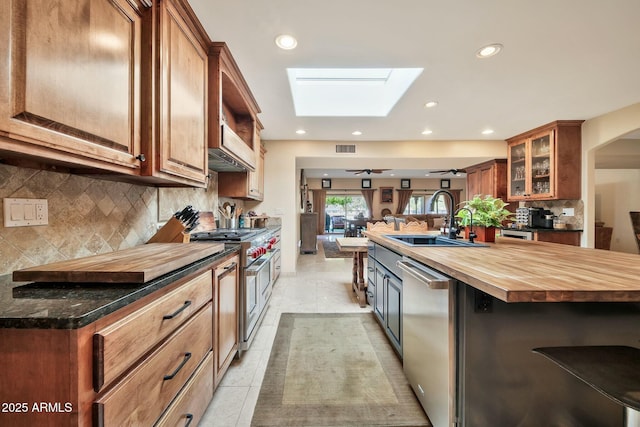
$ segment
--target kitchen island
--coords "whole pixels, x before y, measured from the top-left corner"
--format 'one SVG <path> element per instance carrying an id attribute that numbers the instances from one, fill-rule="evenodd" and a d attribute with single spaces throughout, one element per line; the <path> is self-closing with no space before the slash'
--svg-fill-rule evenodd
<path id="1" fill-rule="evenodd" d="M 538 347 L 591 345 L 624 345 L 639 347 L 640 341 L 640 258 L 636 255 L 540 242 L 501 238 L 485 247 L 413 247 L 386 237 L 389 233 L 366 232 L 369 239 L 451 279 L 451 285 L 443 288 L 423 286 L 419 290 L 426 303 L 417 307 L 407 302 L 407 278 L 404 277 L 403 332 L 405 367 L 415 359 L 427 361 L 423 370 L 429 374 L 410 382 L 435 427 L 448 426 L 456 422 L 463 426 L 515 425 L 520 426 L 556 425 L 569 426 L 623 426 L 623 408 L 568 374 L 562 372 L 552 363 L 531 350 Z"/>

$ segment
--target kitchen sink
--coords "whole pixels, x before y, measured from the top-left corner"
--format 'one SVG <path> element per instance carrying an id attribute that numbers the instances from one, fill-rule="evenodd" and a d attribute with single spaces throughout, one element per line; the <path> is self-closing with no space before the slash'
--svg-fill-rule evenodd
<path id="1" fill-rule="evenodd" d="M 446 237 L 435 235 L 384 235 L 388 238 L 406 245 L 416 247 L 416 246 L 425 247 L 429 246 L 438 247 L 488 247 L 488 245 L 480 243 L 471 243 L 466 240 L 454 240 Z"/>

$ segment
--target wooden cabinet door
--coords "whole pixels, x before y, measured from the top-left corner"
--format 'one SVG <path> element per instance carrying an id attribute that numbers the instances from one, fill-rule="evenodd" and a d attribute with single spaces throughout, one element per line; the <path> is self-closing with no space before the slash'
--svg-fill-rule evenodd
<path id="1" fill-rule="evenodd" d="M 4 33 L 0 49 L 0 58 L 4 64 L 0 69 L 0 134 L 12 139 L 0 139 L 0 149 L 41 161 L 97 168 L 131 174 L 138 174 L 140 163 L 135 157 L 140 153 L 142 19 L 145 9 L 127 0 L 17 0 L 0 2 L 0 27 Z"/>
<path id="2" fill-rule="evenodd" d="M 238 270 L 239 260 L 238 256 L 234 256 L 221 264 L 215 268 L 214 290 L 214 299 L 216 308 L 214 330 L 215 378 L 214 385 L 218 385 L 236 353 L 238 347 L 239 337 L 239 326 L 238 321 L 239 305 Z"/>
<path id="3" fill-rule="evenodd" d="M 249 197 L 250 197 L 256 200 L 263 200 L 264 194 L 264 157 L 265 153 L 264 148 L 260 147 L 257 157 L 256 155 L 256 166 L 255 171 L 248 171 L 249 181 L 249 189 L 248 187 Z"/>
<path id="4" fill-rule="evenodd" d="M 207 105 L 206 99 L 207 89 L 207 53 L 196 36 L 172 1 L 165 1 L 161 7 L 160 26 L 160 70 L 159 81 L 160 103 L 159 124 L 160 128 L 159 145 L 159 172 L 182 178 L 198 186 L 205 186 L 207 173 L 207 129 L 206 125 Z"/>
<path id="5" fill-rule="evenodd" d="M 582 120 L 563 120 L 553 122 L 507 140 L 508 144 L 508 194 L 509 200 L 538 200 L 579 199 L 581 195 L 581 128 Z"/>
<path id="6" fill-rule="evenodd" d="M 482 194 L 480 170 L 478 168 L 473 170 L 467 170 L 467 199 L 472 199 L 476 195 Z"/>
<path id="7" fill-rule="evenodd" d="M 402 357 L 402 281 L 390 274 L 387 278 L 385 290 L 386 296 L 386 330 L 392 344 Z"/>

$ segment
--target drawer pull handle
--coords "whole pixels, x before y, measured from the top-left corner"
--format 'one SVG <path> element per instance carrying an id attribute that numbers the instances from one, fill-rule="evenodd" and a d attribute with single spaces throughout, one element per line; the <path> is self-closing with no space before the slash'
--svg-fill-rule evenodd
<path id="1" fill-rule="evenodd" d="M 185 302 L 182 307 L 181 307 L 173 313 L 171 314 L 165 315 L 163 316 L 163 320 L 165 320 L 172 319 L 178 315 L 184 310 L 191 305 L 191 301 L 185 301 Z"/>
<path id="2" fill-rule="evenodd" d="M 229 270 L 234 268 L 238 265 L 237 264 L 236 262 L 233 262 L 227 266 L 224 267 L 225 270 Z"/>
<path id="3" fill-rule="evenodd" d="M 194 417 L 193 414 L 188 413 L 187 415 L 186 413 L 187 422 L 185 423 L 185 427 L 188 427 L 191 423 Z"/>
<path id="4" fill-rule="evenodd" d="M 174 378 L 189 360 L 191 357 L 191 352 L 186 352 L 183 360 L 173 373 L 169 375 L 165 375 L 162 380 L 170 380 Z"/>

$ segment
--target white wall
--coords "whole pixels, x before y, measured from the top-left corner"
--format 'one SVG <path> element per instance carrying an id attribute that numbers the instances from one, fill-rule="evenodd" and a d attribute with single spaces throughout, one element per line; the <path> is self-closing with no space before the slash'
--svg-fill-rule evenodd
<path id="1" fill-rule="evenodd" d="M 640 128 L 640 103 L 638 103 L 583 122 L 582 129 L 582 196 L 585 209 L 584 214 L 584 229 L 581 246 L 594 248 L 595 234 L 592 225 L 596 220 L 595 210 L 596 186 L 595 154 L 597 149 Z"/>
<path id="2" fill-rule="evenodd" d="M 605 222 L 605 226 L 613 228 L 611 243 L 611 250 L 620 252 L 639 253 L 630 219 L 629 211 L 640 211 L 640 170 L 618 169 L 597 169 L 595 173 L 595 216 L 596 220 Z"/>
<path id="3" fill-rule="evenodd" d="M 427 169 L 469 166 L 487 159 L 506 157 L 506 141 L 401 141 L 395 142 L 371 141 L 357 142 L 357 154 L 340 154 L 335 152 L 336 141 L 265 141 L 265 201 L 256 207 L 257 211 L 280 217 L 282 221 L 282 274 L 295 274 L 298 252 L 300 200 L 299 179 L 300 169 L 309 167 L 342 168 L 378 167 L 410 169 L 423 168 Z M 362 161 L 377 162 L 384 166 L 376 166 L 371 163 L 361 167 Z"/>

